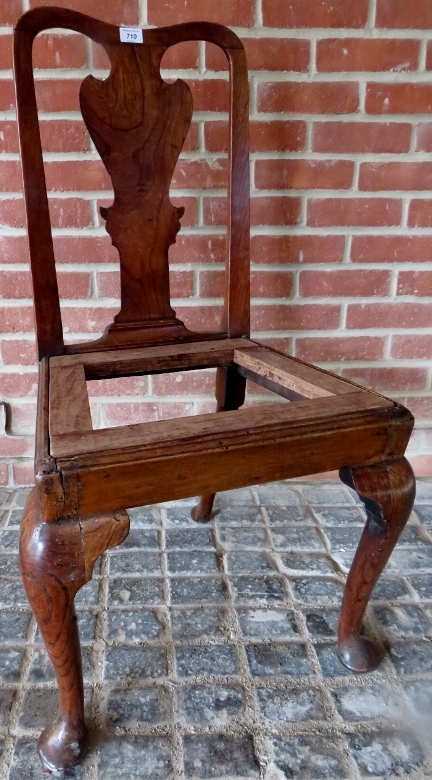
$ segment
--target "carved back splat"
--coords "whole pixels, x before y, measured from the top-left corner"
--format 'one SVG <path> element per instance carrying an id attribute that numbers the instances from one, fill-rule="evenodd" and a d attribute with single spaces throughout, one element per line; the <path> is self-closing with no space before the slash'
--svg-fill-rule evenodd
<path id="1" fill-rule="evenodd" d="M 169 188 L 174 169 L 190 124 L 192 113 L 192 96 L 187 85 L 179 80 L 172 84 L 164 83 L 160 75 L 160 61 L 165 49 L 127 45 L 107 48 L 112 64 L 111 74 L 105 82 L 90 76 L 85 79 L 80 89 L 80 106 L 86 125 L 112 181 L 114 192 L 114 203 L 109 209 L 101 208 L 101 214 L 106 221 L 106 228 L 119 252 L 121 273 L 121 308 L 115 319 L 115 323 L 139 326 L 144 322 L 170 324 L 176 322 L 169 295 L 168 247 L 174 243 L 184 209 L 174 207 L 169 200 Z"/>
<path id="2" fill-rule="evenodd" d="M 232 32 L 222 26 L 206 23 L 194 23 L 144 31 L 144 44 L 126 44 L 119 41 L 119 29 L 76 12 L 57 8 L 41 8 L 28 12 L 18 23 L 15 36 L 15 68 L 20 135 L 39 351 L 40 357 L 64 353 L 94 351 L 156 343 L 247 336 L 249 331 L 249 193 L 247 132 L 248 122 L 247 68 L 242 44 Z M 31 59 L 32 42 L 37 33 L 51 27 L 67 28 L 83 33 L 105 47 L 111 63 L 111 73 L 105 82 L 88 75 L 81 85 L 80 104 L 85 123 L 112 181 L 115 199 L 110 207 L 101 209 L 107 230 L 120 256 L 121 307 L 112 324 L 108 326 L 102 338 L 86 344 L 64 345 L 37 115 Z M 168 47 L 182 41 L 203 39 L 214 43 L 223 49 L 229 61 L 231 94 L 228 250 L 225 303 L 220 334 L 193 333 L 177 318 L 170 304 L 168 250 L 176 239 L 184 209 L 174 207 L 169 200 L 169 186 L 192 118 L 192 97 L 188 87 L 181 79 L 170 85 L 161 79 L 160 60 Z"/>

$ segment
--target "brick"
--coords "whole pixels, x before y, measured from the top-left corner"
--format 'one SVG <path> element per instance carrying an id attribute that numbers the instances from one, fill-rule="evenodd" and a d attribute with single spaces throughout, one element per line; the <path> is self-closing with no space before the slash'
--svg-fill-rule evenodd
<path id="1" fill-rule="evenodd" d="M 159 396 L 172 396 L 191 395 L 196 396 L 214 394 L 215 386 L 215 376 L 214 371 L 198 371 L 155 375 L 151 377 L 152 389 L 152 394 Z"/>
<path id="2" fill-rule="evenodd" d="M 48 191 L 90 191 L 111 190 L 111 182 L 101 160 L 74 160 L 72 161 L 61 161 L 49 162 L 45 164 L 45 173 Z"/>
<path id="3" fill-rule="evenodd" d="M 427 368 L 385 367 L 362 367 L 358 368 L 346 368 L 342 369 L 342 376 L 370 389 L 382 392 L 387 392 L 405 390 L 420 390 L 425 388 L 426 384 L 427 372 Z"/>
<path id="4" fill-rule="evenodd" d="M 0 25 L 5 26 L 14 25 L 18 20 L 23 13 L 21 0 L 3 0 L 1 10 Z"/>
<path id="5" fill-rule="evenodd" d="M 251 298 L 288 298 L 291 296 L 293 287 L 293 275 L 291 272 L 279 271 L 251 271 Z M 199 290 L 200 297 L 207 298 L 216 297 L 223 297 L 224 293 L 225 275 L 225 271 L 201 271 L 199 277 Z"/>
<path id="6" fill-rule="evenodd" d="M 432 334 L 408 334 L 406 335 L 393 335 L 391 341 L 391 357 L 399 359 L 426 359 L 428 360 L 432 358 Z"/>
<path id="7" fill-rule="evenodd" d="M 259 151 L 301 151 L 305 149 L 306 143 L 306 124 L 303 120 L 285 121 L 276 120 L 267 122 L 261 121 L 251 121 L 249 128 L 250 151 L 254 152 Z M 223 121 L 205 121 L 205 146 L 209 152 L 228 151 L 228 123 Z"/>
<path id="8" fill-rule="evenodd" d="M 197 224 L 198 203 L 197 198 L 193 197 L 175 196 L 171 195 L 170 199 L 172 204 L 176 207 L 184 207 L 185 212 L 180 221 L 182 227 L 196 226 Z M 103 219 L 101 223 L 104 223 Z"/>
<path id="9" fill-rule="evenodd" d="M 15 98 L 13 82 L 11 79 L 1 79 L 0 100 L 0 111 L 9 111 L 15 108 Z"/>
<path id="10" fill-rule="evenodd" d="M 414 199 L 409 203 L 408 222 L 409 227 L 432 227 L 432 201 L 426 200 Z"/>
<path id="11" fill-rule="evenodd" d="M 422 419 L 429 420 L 432 416 L 432 396 L 428 395 L 427 397 L 417 396 L 407 396 L 398 398 L 398 401 L 409 409 L 415 417 L 417 422 Z"/>
<path id="12" fill-rule="evenodd" d="M 180 160 L 176 167 L 171 184 L 172 187 L 181 189 L 185 187 L 193 189 L 203 189 L 222 188 L 227 186 L 227 160 L 223 159 L 215 159 L 210 161 L 203 160 L 199 161 Z"/>
<path id="13" fill-rule="evenodd" d="M 289 355 L 293 354 L 293 339 L 289 337 L 267 336 L 261 336 L 260 342 L 269 347 L 277 350 Z"/>
<path id="14" fill-rule="evenodd" d="M 301 200 L 297 197 L 282 196 L 280 197 L 272 197 L 252 198 L 250 203 L 251 209 L 251 225 L 294 225 L 298 223 L 300 214 Z M 208 225 L 225 225 L 227 222 L 227 202 L 225 198 L 212 198 L 210 197 L 203 200 L 203 209 L 204 223 Z"/>
<path id="15" fill-rule="evenodd" d="M 11 270 L 12 271 L 0 271 L 0 298 L 6 299 L 27 298 L 32 298 L 32 293 L 31 280 L 30 273 L 22 271 L 19 272 Z"/>
<path id="16" fill-rule="evenodd" d="M 199 276 L 199 296 L 202 298 L 218 298 L 223 297 L 224 293 L 225 279 L 225 271 L 215 270 L 211 271 L 200 271 Z"/>
<path id="17" fill-rule="evenodd" d="M 296 39 L 274 38 L 243 38 L 249 72 L 254 70 L 261 71 L 307 72 L 310 58 L 310 42 L 306 40 Z M 207 42 L 205 51 L 206 63 L 206 68 L 215 71 L 227 69 L 227 59 L 219 47 Z"/>
<path id="18" fill-rule="evenodd" d="M 27 236 L 18 236 L 2 235 L 0 231 L 0 249 L 1 263 L 6 264 L 25 263 L 29 261 L 28 245 Z"/>
<path id="19" fill-rule="evenodd" d="M 156 421 L 158 419 L 157 410 L 157 405 L 153 402 L 131 402 L 127 403 L 117 402 L 114 404 L 101 404 L 103 425 L 104 427 L 111 426 L 118 426 Z"/>
<path id="20" fill-rule="evenodd" d="M 70 68 L 78 68 L 85 67 L 87 63 L 87 58 L 85 37 L 81 35 L 70 34 L 66 35 L 58 35 L 43 33 L 36 37 L 33 47 L 33 67 L 37 69 Z"/>
<path id="21" fill-rule="evenodd" d="M 89 227 L 92 223 L 91 205 L 89 201 L 77 198 L 68 198 L 64 199 L 49 199 L 49 206 L 52 227 Z M 24 202 L 22 198 L 0 200 L 0 224 L 12 227 L 20 228 L 26 226 L 26 220 Z"/>
<path id="22" fill-rule="evenodd" d="M 128 377 L 122 377 L 100 380 L 90 380 L 88 383 L 89 397 L 98 399 L 101 398 L 133 396 L 141 396 L 146 395 L 148 387 L 148 380 L 146 376 L 132 376 Z"/>
<path id="23" fill-rule="evenodd" d="M 411 0 L 409 4 L 401 0 L 378 0 L 377 4 L 376 21 L 376 27 L 395 29 L 399 28 L 414 29 L 426 29 L 432 27 L 432 7 L 427 0 Z"/>
<path id="24" fill-rule="evenodd" d="M 21 404 L 13 403 L 10 406 L 10 433 L 13 435 L 33 435 L 35 431 L 36 415 L 36 403 Z"/>
<path id="25" fill-rule="evenodd" d="M 419 123 L 417 128 L 416 151 L 431 152 L 432 150 L 432 123 Z"/>
<path id="26" fill-rule="evenodd" d="M 97 307 L 93 306 L 82 308 L 63 306 L 62 311 L 63 326 L 64 326 L 66 333 L 73 334 L 73 333 L 94 334 L 102 333 L 106 326 L 112 322 L 114 315 L 118 312 L 118 307 Z"/>
<path id="27" fill-rule="evenodd" d="M 56 236 L 54 239 L 54 249 L 56 261 L 60 263 L 113 263 L 118 262 L 118 254 L 116 249 L 112 246 L 110 238 L 108 236 L 85 236 L 81 237 L 77 236 Z"/>
<path id="28" fill-rule="evenodd" d="M 324 297 L 362 297 L 385 296 L 389 295 L 391 280 L 391 272 L 386 270 L 363 270 L 352 269 L 348 270 L 310 271 L 300 271 L 300 293 L 303 298 Z"/>
<path id="29" fill-rule="evenodd" d="M 307 206 L 307 224 L 314 227 L 331 226 L 335 225 L 346 226 L 394 226 L 400 224 L 402 215 L 402 201 L 394 199 L 374 198 L 327 198 L 323 199 L 309 199 Z"/>
<path id="30" fill-rule="evenodd" d="M 251 314 L 252 330 L 259 331 L 288 330 L 292 331 L 301 330 L 325 330 L 337 328 L 340 323 L 340 307 L 336 305 L 318 304 L 310 304 L 298 305 L 294 304 L 280 305 L 253 305 Z"/>
<path id="31" fill-rule="evenodd" d="M 198 122 L 192 122 L 190 126 L 186 137 L 183 146 L 183 151 L 196 151 L 198 148 Z"/>
<path id="32" fill-rule="evenodd" d="M 110 63 L 109 58 L 104 48 L 100 45 L 92 41 L 91 44 L 91 58 L 92 64 L 95 69 L 102 70 L 110 70 Z"/>
<path id="33" fill-rule="evenodd" d="M 354 167 L 352 162 L 347 160 L 310 160 L 294 159 L 290 160 L 282 159 L 271 159 L 267 160 L 257 160 L 255 164 L 255 186 L 260 189 L 348 189 L 352 184 Z"/>
<path id="34" fill-rule="evenodd" d="M 37 361 L 37 354 L 36 345 L 34 341 L 18 339 L 13 339 L 9 340 L 2 340 L 1 343 L 0 348 L 2 363 L 6 365 L 34 365 Z"/>
<path id="35" fill-rule="evenodd" d="M 226 237 L 217 235 L 189 235 L 183 236 L 180 234 L 177 238 L 176 244 L 170 247 L 169 253 L 170 261 L 177 263 L 223 263 L 226 259 Z"/>
<path id="36" fill-rule="evenodd" d="M 280 197 L 255 197 L 251 199 L 251 225 L 293 225 L 298 224 L 300 216 L 301 200 L 299 197 L 280 196 Z"/>
<path id="37" fill-rule="evenodd" d="M 354 329 L 387 328 L 393 329 L 420 328 L 430 328 L 430 304 L 412 303 L 387 302 L 387 303 L 349 304 L 347 310 L 347 328 Z"/>
<path id="38" fill-rule="evenodd" d="M 416 84 L 412 83 L 402 84 L 392 84 L 368 83 L 366 90 L 366 112 L 370 114 L 419 114 L 430 113 L 432 110 L 432 86 L 428 84 Z"/>
<path id="39" fill-rule="evenodd" d="M 384 71 L 401 72 L 415 71 L 418 66 L 420 47 L 420 42 L 415 40 L 338 38 L 318 40 L 316 58 L 318 71 L 329 72 L 380 72 Z"/>
<path id="40" fill-rule="evenodd" d="M 26 222 L 24 202 L 22 198 L 10 199 L 0 200 L 0 225 L 17 228 L 21 228 L 25 226 Z"/>
<path id="41" fill-rule="evenodd" d="M 229 85 L 228 81 L 219 79 L 206 79 L 204 80 L 188 80 L 188 84 L 191 89 L 193 98 L 193 106 L 195 111 L 208 111 L 229 112 Z"/>
<path id="42" fill-rule="evenodd" d="M 186 41 L 170 47 L 163 56 L 161 63 L 161 69 L 193 69 L 197 67 L 198 63 L 198 56 L 199 46 L 198 42 L 192 41 Z"/>
<path id="43" fill-rule="evenodd" d="M 176 271 L 170 270 L 170 290 L 172 298 L 190 297 L 193 293 L 194 277 L 193 271 L 186 270 L 184 271 Z M 97 280 L 99 295 L 98 297 L 104 298 L 119 298 L 120 290 L 120 280 L 118 272 L 99 272 L 97 275 Z"/>
<path id="44" fill-rule="evenodd" d="M 250 27 L 254 25 L 254 12 L 255 4 L 253 0 L 238 0 L 235 4 L 228 0 L 206 0 L 204 9 L 201 0 L 183 0 L 180 6 L 176 0 L 148 0 L 148 20 L 149 24 L 158 26 L 176 23 L 194 21 L 205 18 L 206 21 L 215 22 L 229 26 Z"/>
<path id="45" fill-rule="evenodd" d="M 59 228 L 75 227 L 80 228 L 90 227 L 92 224 L 92 217 L 91 204 L 90 200 L 79 198 L 50 198 L 48 202 L 52 227 Z"/>
<path id="46" fill-rule="evenodd" d="M 189 329 L 200 331 L 208 331 L 215 332 L 220 330 L 222 307 L 217 305 L 202 306 L 196 307 L 183 305 L 175 307 L 176 314 L 185 324 Z"/>
<path id="47" fill-rule="evenodd" d="M 139 23 L 138 4 L 135 0 L 112 0 L 108 3 L 104 0 L 93 0 L 90 8 L 86 0 L 74 0 L 73 10 L 82 12 L 87 14 L 90 12 L 94 17 L 108 22 L 112 24 L 123 25 L 136 25 Z M 46 5 L 45 0 L 30 0 L 30 8 L 40 7 Z M 56 0 L 56 5 L 60 7 L 67 8 L 71 7 L 70 0 Z"/>
<path id="48" fill-rule="evenodd" d="M 32 333 L 34 326 L 33 310 L 31 306 L 24 306 L 22 305 L 18 307 L 6 307 L 0 308 L 0 333 Z"/>
<path id="49" fill-rule="evenodd" d="M 431 71 L 432 67 L 432 41 L 428 41 L 427 43 L 426 62 L 426 69 Z"/>
<path id="50" fill-rule="evenodd" d="M 317 152 L 348 153 L 376 153 L 374 154 L 409 152 L 412 130 L 411 124 L 405 123 L 357 122 L 324 122 L 314 122 L 312 134 L 312 150 Z"/>
<path id="51" fill-rule="evenodd" d="M 2 374 L 2 394 L 5 398 L 32 397 L 36 397 L 37 393 L 38 378 L 37 371 L 21 373 L 18 372 Z"/>
<path id="52" fill-rule="evenodd" d="M 67 299 L 84 299 L 90 297 L 91 287 L 91 276 L 89 272 L 70 272 L 60 271 L 57 276 L 60 298 Z"/>
<path id="53" fill-rule="evenodd" d="M 432 297 L 432 271 L 399 271 L 397 283 L 397 295 L 410 295 L 420 297 Z"/>
<path id="54" fill-rule="evenodd" d="M 340 263 L 343 259 L 345 240 L 343 236 L 294 235 L 286 236 L 273 236 L 263 235 L 261 236 L 253 236 L 251 240 L 251 261 L 257 263 L 284 263 L 288 264 L 307 263 Z"/>
<path id="55" fill-rule="evenodd" d="M 372 163 L 364 162 L 360 166 L 359 189 L 368 191 L 391 190 L 428 190 L 432 189 L 432 162 L 394 162 Z"/>
<path id="56" fill-rule="evenodd" d="M 6 120 L 4 121 L 0 121 L 0 152 L 10 152 L 14 153 L 19 151 L 19 146 L 17 126 L 15 121 Z"/>
<path id="57" fill-rule="evenodd" d="M 82 79 L 72 78 L 74 79 L 61 79 L 39 80 L 35 79 L 35 86 L 38 110 L 44 112 L 79 111 L 79 91 Z"/>
<path id="58" fill-rule="evenodd" d="M 279 271 L 252 271 L 251 276 L 251 294 L 252 298 L 290 298 L 293 290 L 293 275 L 291 272 Z"/>
<path id="59" fill-rule="evenodd" d="M 314 0 L 263 0 L 263 20 L 264 26 L 273 27 L 286 27 L 290 28 L 301 27 L 360 28 L 366 24 L 368 12 L 368 0 L 358 0 L 354 3 L 348 3 L 343 0 L 324 0 L 318 3 Z"/>
<path id="60" fill-rule="evenodd" d="M 9 485 L 9 473 L 8 464 L 6 463 L 1 463 L 0 461 L 0 486 L 4 487 Z"/>
<path id="61" fill-rule="evenodd" d="M 0 168 L 0 190 L 8 192 L 18 192 L 22 190 L 22 180 L 19 160 L 2 160 Z"/>
<path id="62" fill-rule="evenodd" d="M 13 52 L 13 37 L 10 30 L 5 34 L 1 35 L 0 40 L 0 70 L 8 70 L 12 68 Z"/>
<path id="63" fill-rule="evenodd" d="M 352 240 L 351 255 L 351 261 L 356 262 L 429 262 L 432 255 L 432 236 L 411 236 L 407 235 L 393 236 L 378 235 L 380 236 L 354 236 Z"/>
<path id="64" fill-rule="evenodd" d="M 172 419 L 190 416 L 194 413 L 194 404 L 190 401 L 188 402 L 171 402 L 167 403 L 159 402 L 157 404 L 157 419 L 161 420 L 168 419 Z"/>
<path id="65" fill-rule="evenodd" d="M 384 353 L 385 341 L 384 337 L 372 337 L 368 336 L 354 337 L 332 337 L 321 338 L 317 337 L 313 338 L 308 337 L 296 339 L 295 356 L 306 361 L 322 363 L 329 362 L 337 362 L 357 360 L 378 360 L 382 358 Z"/>
<path id="66" fill-rule="evenodd" d="M 30 456 L 33 454 L 34 446 L 33 439 L 30 437 L 10 435 L 0 435 L 0 452 L 3 457 L 21 457 Z"/>
<path id="67" fill-rule="evenodd" d="M 182 271 L 175 271 L 171 270 L 169 277 L 171 298 L 185 298 L 193 296 L 194 280 L 194 276 L 193 272 L 188 270 Z"/>
<path id="68" fill-rule="evenodd" d="M 98 298 L 114 298 L 119 299 L 120 295 L 120 276 L 118 270 L 114 271 L 104 271 L 98 272 L 96 277 L 97 282 Z"/>
<path id="69" fill-rule="evenodd" d="M 13 484 L 18 487 L 19 486 L 26 486 L 34 484 L 34 467 L 32 462 L 20 462 L 16 463 L 12 463 L 12 470 Z"/>
<path id="70" fill-rule="evenodd" d="M 84 152 L 89 150 L 89 137 L 83 122 L 71 120 L 50 120 L 40 121 L 41 142 L 43 150 L 49 152 Z"/>
<path id="71" fill-rule="evenodd" d="M 292 113 L 341 114 L 352 113 L 358 110 L 359 100 L 358 85 L 354 82 L 305 82 L 301 83 L 279 82 L 268 82 L 257 85 L 257 110 L 263 112 L 288 112 Z"/>

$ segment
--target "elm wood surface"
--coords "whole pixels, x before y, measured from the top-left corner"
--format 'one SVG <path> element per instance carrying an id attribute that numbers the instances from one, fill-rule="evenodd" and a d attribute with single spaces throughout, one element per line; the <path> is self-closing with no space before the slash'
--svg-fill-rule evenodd
<path id="1" fill-rule="evenodd" d="M 43 731 L 40 737 L 38 747 L 43 763 L 51 770 L 67 769 L 78 761 L 85 749 L 87 734 L 84 719 L 84 702 L 81 657 L 74 598 L 79 589 L 91 579 L 95 562 L 102 552 L 123 542 L 129 532 L 129 518 L 125 511 L 86 518 L 78 522 L 65 521 L 54 524 L 47 524 L 41 516 L 36 490 L 32 490 L 26 504 L 20 539 L 20 562 L 24 586 L 50 658 L 54 667 L 59 693 L 59 709 L 57 719 Z"/>
<path id="2" fill-rule="evenodd" d="M 209 339 L 209 335 L 192 333 L 175 317 L 169 301 L 168 250 L 179 228 L 179 213 L 170 203 L 168 193 L 173 170 L 190 121 L 191 101 L 189 89 L 181 79 L 169 85 L 160 77 L 160 62 L 168 46 L 187 40 L 206 40 L 221 47 L 227 58 L 230 71 L 230 124 L 228 246 L 225 301 L 221 325 L 222 332 L 232 337 L 247 335 L 249 330 L 249 189 L 247 68 L 243 45 L 234 33 L 219 25 L 201 22 L 145 31 L 143 45 L 120 43 L 118 28 L 70 10 L 57 8 L 38 8 L 24 15 L 15 27 L 14 62 L 21 153 L 32 271 L 39 357 L 160 342 Z M 111 63 L 110 77 L 103 82 L 88 75 L 80 89 L 80 103 L 85 121 L 113 182 L 114 204 L 102 212 L 114 244 L 118 247 L 121 261 L 121 310 L 100 340 L 83 345 L 64 345 L 35 94 L 31 55 L 33 40 L 38 33 L 50 27 L 71 29 L 83 33 L 105 48 Z"/>
<path id="3" fill-rule="evenodd" d="M 20 551 L 23 580 L 44 641 L 54 665 L 59 688 L 59 717 L 40 737 L 40 755 L 49 769 L 68 769 L 80 760 L 85 749 L 81 662 L 73 604 L 75 593 L 89 579 L 96 556 L 126 538 L 128 523 L 124 508 L 202 494 L 192 516 L 200 522 L 210 519 L 215 491 L 336 469 L 362 496 L 369 518 L 348 581 L 340 618 L 339 649 L 343 663 L 360 672 L 375 668 L 380 651 L 360 638 L 359 629 L 369 595 L 406 521 L 413 494 L 412 473 L 403 457 L 414 421 L 408 410 L 377 394 L 249 340 L 249 229 L 248 92 L 246 63 L 242 43 L 229 29 L 208 23 L 194 23 L 144 31 L 144 44 L 121 44 L 118 28 L 64 8 L 37 8 L 24 15 L 16 27 L 14 49 L 18 117 L 40 364 L 36 434 L 35 487 L 24 511 Z M 82 115 L 113 183 L 114 202 L 101 212 L 120 259 L 121 301 L 119 313 L 100 339 L 84 344 L 64 345 L 30 53 L 35 35 L 48 28 L 63 28 L 83 33 L 106 49 L 111 65 L 110 76 L 103 82 L 88 75 L 80 89 Z M 227 57 L 230 76 L 229 206 L 225 301 L 218 333 L 193 333 L 174 315 L 169 296 L 168 253 L 179 229 L 182 209 L 173 207 L 168 197 L 171 178 L 191 117 L 191 96 L 185 82 L 165 83 L 160 76 L 160 62 L 166 49 L 177 42 L 202 39 L 218 45 Z M 93 431 L 85 380 L 216 367 L 216 413 L 193 418 Z M 247 378 L 294 402 L 242 409 Z"/>
<path id="4" fill-rule="evenodd" d="M 367 519 L 346 583 L 339 619 L 338 632 L 338 646 L 341 659 L 346 666 L 356 672 L 366 672 L 378 667 L 383 655 L 383 650 L 360 634 L 362 621 L 369 598 L 411 513 L 415 496 L 415 477 L 407 459 L 403 458 L 393 462 L 355 468 L 346 467 L 339 472 L 342 481 L 357 492 L 366 509 Z"/>

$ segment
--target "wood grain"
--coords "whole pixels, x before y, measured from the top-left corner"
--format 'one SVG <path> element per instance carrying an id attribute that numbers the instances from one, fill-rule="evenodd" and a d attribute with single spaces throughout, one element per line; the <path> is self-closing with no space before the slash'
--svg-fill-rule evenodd
<path id="1" fill-rule="evenodd" d="M 59 717 L 40 735 L 40 756 L 49 770 L 67 770 L 82 758 L 86 740 L 80 651 L 73 602 L 77 590 L 90 579 L 94 562 L 101 552 L 126 538 L 128 522 L 124 508 L 202 494 L 192 514 L 197 521 L 209 520 L 216 491 L 341 468 L 342 479 L 355 488 L 365 504 L 369 518 L 347 582 L 339 628 L 339 649 L 345 664 L 357 671 L 371 668 L 380 660 L 377 648 L 360 638 L 360 624 L 370 593 L 406 521 L 413 498 L 413 477 L 404 455 L 413 425 L 412 415 L 400 405 L 336 376 L 249 340 L 249 215 L 248 78 L 243 44 L 231 30 L 205 21 L 145 30 L 143 44 L 120 44 L 118 28 L 69 9 L 42 7 L 27 12 L 16 25 L 14 59 L 18 119 L 40 366 L 36 442 L 35 487 L 25 508 L 21 536 L 21 564 L 26 590 L 55 670 L 59 691 Z M 100 339 L 80 344 L 64 344 L 31 60 L 34 36 L 50 27 L 80 32 L 105 48 L 112 68 L 105 82 L 87 75 L 80 88 L 82 115 L 113 183 L 114 203 L 101 211 L 108 232 L 120 255 L 121 309 Z M 167 85 L 160 76 L 160 62 L 168 46 L 191 40 L 204 40 L 219 46 L 228 60 L 230 85 L 228 249 L 223 314 L 217 333 L 194 333 L 184 326 L 171 306 L 168 274 L 169 248 L 175 242 L 183 210 L 170 204 L 169 185 L 192 115 L 191 93 L 183 80 Z M 216 413 L 190 418 L 92 431 L 86 380 L 184 370 L 216 367 Z M 243 409 L 247 377 L 293 401 Z"/>
<path id="2" fill-rule="evenodd" d="M 96 560 L 105 550 L 120 543 L 126 538 L 129 528 L 129 519 L 126 512 L 91 517 L 81 522 L 46 523 L 41 516 L 36 493 L 34 489 L 27 500 L 20 535 L 20 562 L 24 586 L 46 648 L 53 664 L 59 691 L 59 709 L 57 718 L 41 735 L 39 742 L 39 752 L 45 766 L 52 770 L 67 770 L 80 761 L 85 751 L 87 736 L 87 731 L 84 720 L 84 705 L 81 658 L 76 616 L 74 608 L 74 598 L 79 589 L 91 579 L 93 567 Z"/>
<path id="3" fill-rule="evenodd" d="M 57 435 L 72 433 L 76 431 L 85 431 L 92 430 L 92 423 L 84 367 L 81 363 L 72 366 L 50 367 L 50 382 L 49 431 L 51 439 Z"/>
<path id="4" fill-rule="evenodd" d="M 367 603 L 374 587 L 385 566 L 410 515 L 415 497 L 415 479 L 410 464 L 403 458 L 392 462 L 385 462 L 370 466 L 344 468 L 340 473 L 341 480 L 350 487 L 356 490 L 366 509 L 367 519 L 347 580 L 339 620 L 338 639 L 339 653 L 342 661 L 351 670 L 357 672 L 370 672 L 379 665 L 383 655 L 383 649 L 360 634 L 361 626 Z"/>
<path id="5" fill-rule="evenodd" d="M 63 435 L 51 436 L 51 454 L 57 458 L 74 457 L 91 453 L 101 453 L 124 449 L 150 450 L 156 446 L 161 449 L 164 445 L 171 449 L 183 448 L 189 440 L 196 443 L 215 438 L 222 446 L 226 438 L 251 436 L 255 432 L 263 436 L 271 435 L 279 428 L 283 427 L 289 429 L 294 423 L 306 421 L 316 423 L 320 420 L 335 418 L 342 418 L 344 414 L 370 409 L 393 408 L 393 403 L 363 391 L 359 391 L 336 397 L 306 401 L 301 401 L 295 404 L 275 403 L 234 411 L 227 411 L 222 415 L 218 413 L 110 428 L 91 431 L 80 431 Z"/>

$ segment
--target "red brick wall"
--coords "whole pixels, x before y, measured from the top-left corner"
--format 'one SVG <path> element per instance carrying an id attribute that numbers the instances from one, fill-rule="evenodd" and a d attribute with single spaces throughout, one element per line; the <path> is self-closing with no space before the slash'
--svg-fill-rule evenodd
<path id="1" fill-rule="evenodd" d="M 147 26 L 202 19 L 230 24 L 245 42 L 250 71 L 251 101 L 252 253 L 253 334 L 297 355 L 406 402 L 418 419 L 410 457 L 420 475 L 432 473 L 432 440 L 428 430 L 432 416 L 430 361 L 432 354 L 432 210 L 431 205 L 432 171 L 432 3 L 425 0 L 178 0 L 71 1 L 59 3 L 115 23 Z M 109 181 L 78 120 L 78 86 L 90 68 L 102 75 L 107 64 L 101 52 L 73 33 L 40 35 L 35 51 L 38 96 L 65 324 L 70 339 L 97 336 L 116 310 L 118 290 L 116 256 L 98 215 L 98 206 L 109 201 Z M 188 43 L 171 51 L 165 62 L 169 77 L 177 72 L 193 86 L 196 114 L 173 183 L 173 202 L 185 205 L 184 229 L 171 253 L 172 291 L 176 312 L 194 327 L 215 327 L 220 312 L 224 248 L 227 83 L 224 59 L 215 47 Z M 35 411 L 36 375 L 30 286 L 15 118 L 11 52 L 12 26 L 26 8 L 45 4 L 38 0 L 2 0 L 0 11 L 0 400 L 4 400 L 4 423 L 0 418 L 0 484 L 29 482 Z M 199 412 L 212 408 L 212 377 L 137 378 L 92 384 L 92 408 L 97 424 L 111 424 Z"/>

